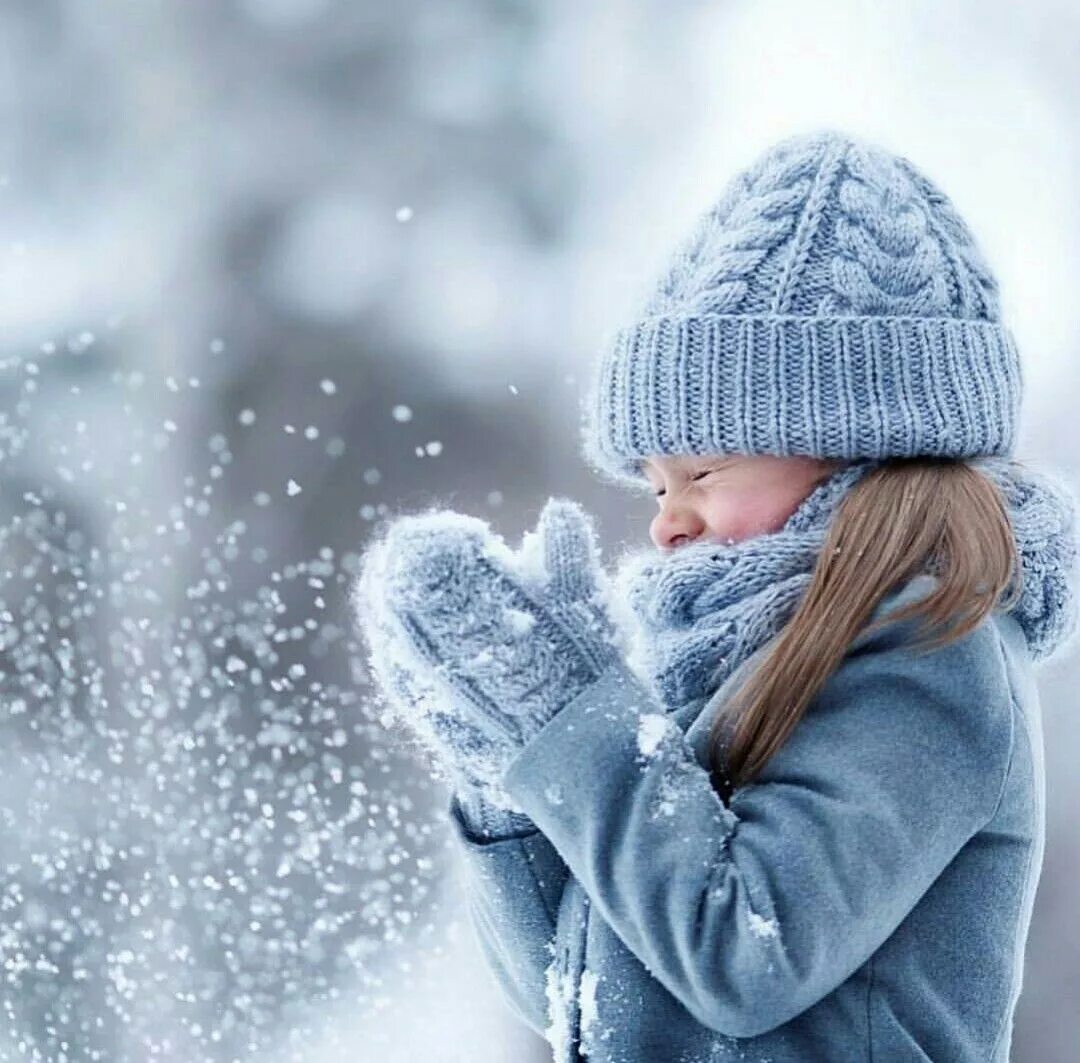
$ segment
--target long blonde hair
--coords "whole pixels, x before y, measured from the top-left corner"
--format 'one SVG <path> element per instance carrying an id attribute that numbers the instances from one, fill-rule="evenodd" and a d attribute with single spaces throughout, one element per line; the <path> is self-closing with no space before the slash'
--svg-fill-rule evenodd
<path id="1" fill-rule="evenodd" d="M 709 734 L 709 763 L 713 786 L 726 802 L 735 789 L 752 781 L 786 740 L 881 600 L 897 585 L 927 569 L 938 579 L 933 593 L 879 619 L 868 631 L 905 618 L 922 617 L 918 633 L 924 637 L 913 648 L 927 652 L 964 636 L 996 607 L 1008 610 L 1019 595 L 1022 570 L 1005 500 L 996 484 L 966 460 L 929 456 L 889 459 L 857 481 L 843 498 L 830 522 L 806 592 L 762 659 L 721 708 Z M 1016 575 L 1015 596 L 1005 603 L 997 601 Z"/>

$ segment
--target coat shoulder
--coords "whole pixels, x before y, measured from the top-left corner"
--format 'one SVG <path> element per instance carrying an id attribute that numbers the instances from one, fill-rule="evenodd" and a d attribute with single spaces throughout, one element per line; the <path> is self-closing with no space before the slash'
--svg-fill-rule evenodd
<path id="1" fill-rule="evenodd" d="M 867 621 L 849 646 L 847 657 L 872 650 L 877 651 L 900 647 L 917 638 L 922 617 L 917 616 L 904 618 L 893 623 L 882 623 L 871 631 L 872 626 L 912 603 L 929 597 L 939 583 L 938 578 L 930 573 L 920 573 L 902 583 L 886 594 L 874 609 Z M 1015 623 L 996 610 L 959 641 L 989 653 L 996 659 L 1000 659 L 1002 642 L 1005 637 L 1000 630 L 1001 623 Z"/>
<path id="2" fill-rule="evenodd" d="M 933 574 L 921 573 L 890 592 L 881 600 L 849 648 L 839 669 L 830 680 L 843 687 L 850 676 L 858 682 L 873 676 L 895 691 L 907 686 L 951 702 L 958 713 L 970 711 L 1004 741 L 1011 735 L 1013 705 L 1023 700 L 1025 674 L 1022 656 L 1023 637 L 1013 617 L 995 609 L 972 629 L 937 646 L 915 648 L 912 644 L 921 641 L 922 616 L 911 616 L 889 623 L 888 616 L 907 605 L 930 596 L 939 581 Z M 874 630 L 868 630 L 875 621 L 884 621 Z"/>

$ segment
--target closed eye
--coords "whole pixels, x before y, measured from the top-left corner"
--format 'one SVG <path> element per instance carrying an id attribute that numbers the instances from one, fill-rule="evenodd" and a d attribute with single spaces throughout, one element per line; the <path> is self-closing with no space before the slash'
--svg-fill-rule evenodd
<path id="1" fill-rule="evenodd" d="M 701 479 L 713 472 L 719 471 L 718 469 L 712 468 L 701 471 L 688 478 L 692 481 L 696 481 Z M 663 488 L 654 492 L 653 491 L 654 497 L 659 498 L 663 496 L 666 492 Z"/>

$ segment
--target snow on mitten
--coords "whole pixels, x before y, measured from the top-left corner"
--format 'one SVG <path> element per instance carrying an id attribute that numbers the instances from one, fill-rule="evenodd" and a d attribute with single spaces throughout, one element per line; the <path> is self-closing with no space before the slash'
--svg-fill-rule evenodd
<path id="1" fill-rule="evenodd" d="M 368 651 L 368 668 L 388 707 L 381 721 L 388 727 L 402 725 L 428 754 L 433 775 L 448 785 L 458 799 L 468 825 L 475 833 L 490 837 L 537 829 L 529 817 L 509 806 L 509 800 L 501 788 L 501 757 L 493 756 L 493 744 L 467 722 L 467 714 L 453 708 L 453 693 L 435 678 L 429 665 L 418 658 L 398 626 L 389 621 L 384 599 L 387 543 L 370 546 L 363 558 L 360 575 L 353 585 L 350 598 L 351 609 Z"/>
<path id="2" fill-rule="evenodd" d="M 584 511 L 568 500 L 552 499 L 544 506 L 536 531 L 527 534 L 517 555 L 482 520 L 449 511 L 397 519 L 383 544 L 378 601 L 383 622 L 396 633 L 395 642 L 413 657 L 416 672 L 426 664 L 432 677 L 445 684 L 450 697 L 443 702 L 472 733 L 491 743 L 488 750 L 501 774 L 527 741 L 621 656 L 600 592 L 598 554 L 592 527 Z"/>

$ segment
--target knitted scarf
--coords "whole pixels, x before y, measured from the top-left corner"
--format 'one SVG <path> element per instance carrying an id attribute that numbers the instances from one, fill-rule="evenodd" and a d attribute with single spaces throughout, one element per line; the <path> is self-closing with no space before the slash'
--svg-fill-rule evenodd
<path id="1" fill-rule="evenodd" d="M 780 529 L 734 543 L 696 542 L 660 555 L 655 549 L 630 551 L 618 561 L 612 582 L 612 611 L 626 638 L 629 663 L 653 688 L 670 712 L 712 693 L 742 662 L 781 630 L 807 587 L 833 513 L 854 484 L 883 462 L 864 458 L 845 465 L 815 486 Z M 983 457 L 970 461 L 1002 489 L 1022 564 L 1022 594 L 1011 611 L 1023 629 L 1034 661 L 1042 661 L 1072 636 L 1080 621 L 1076 592 L 1076 500 L 1064 484 L 1005 458 Z"/>

